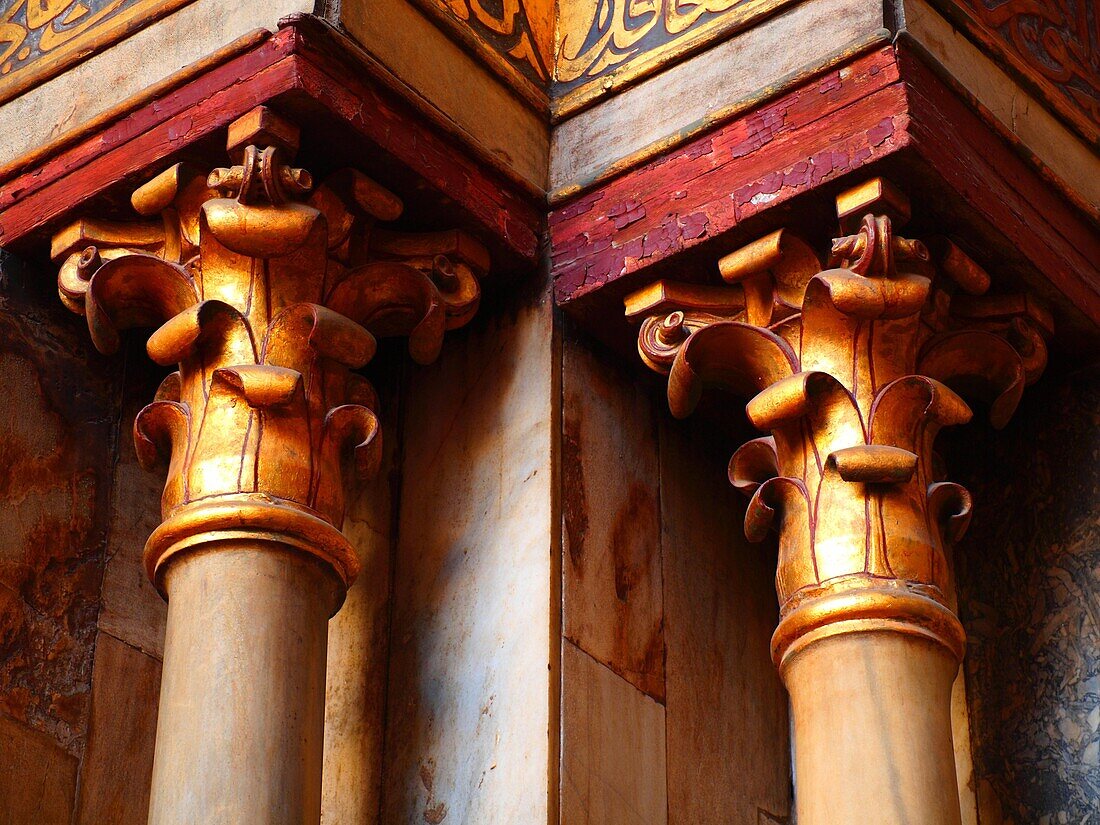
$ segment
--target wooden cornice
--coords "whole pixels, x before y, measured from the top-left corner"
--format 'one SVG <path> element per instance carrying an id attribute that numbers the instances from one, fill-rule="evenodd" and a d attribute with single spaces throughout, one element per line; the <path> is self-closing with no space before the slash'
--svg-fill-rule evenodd
<path id="1" fill-rule="evenodd" d="M 561 204 L 546 212 L 545 193 L 531 190 L 462 136 L 447 118 L 337 30 L 309 15 L 287 18 L 275 34 L 256 33 L 113 115 L 0 172 L 0 246 L 17 251 L 42 249 L 52 232 L 92 206 L 105 217 L 124 215 L 133 185 L 181 160 L 212 162 L 222 150 L 227 124 L 261 104 L 305 124 L 301 160 L 322 175 L 343 166 L 355 166 L 405 197 L 409 225 L 432 221 L 466 229 L 490 248 L 498 272 L 530 270 L 539 260 L 541 236 L 546 223 L 557 301 L 578 318 L 601 321 L 619 316 L 622 295 L 675 269 L 697 271 L 699 280 L 710 278 L 720 249 L 777 226 L 828 222 L 828 203 L 855 175 L 884 174 L 904 185 L 923 215 L 989 267 L 996 278 L 1030 284 L 1065 317 L 1060 334 L 1093 339 L 1100 324 L 1100 246 L 1096 205 L 1078 202 L 1012 137 L 959 92 L 919 47 L 904 37 L 852 57 Z"/>
<path id="2" fill-rule="evenodd" d="M 284 20 L 276 34 L 252 40 L 240 51 L 171 87 L 90 132 L 74 135 L 46 157 L 10 167 L 0 181 L 0 247 L 19 250 L 43 245 L 49 235 L 79 211 L 86 214 L 92 201 L 107 215 L 126 212 L 127 192 L 143 179 L 181 160 L 213 161 L 224 149 L 225 131 L 230 123 L 261 104 L 305 124 L 302 159 L 321 173 L 352 164 L 404 194 L 412 223 L 427 209 L 446 212 L 434 220 L 467 229 L 486 243 L 503 270 L 529 268 L 536 261 L 545 214 L 541 196 L 507 175 L 451 131 L 445 119 L 342 34 L 313 17 L 304 14 Z"/>
<path id="3" fill-rule="evenodd" d="M 738 116 L 550 211 L 549 231 L 556 298 L 575 317 L 597 329 L 619 312 L 624 294 L 661 277 L 712 279 L 721 249 L 780 225 L 833 227 L 826 208 L 835 194 L 858 177 L 882 172 L 905 186 L 930 226 L 948 234 L 982 260 L 996 279 L 1031 285 L 1056 307 L 1067 340 L 1095 339 L 1100 327 L 1100 234 L 1097 230 L 1097 205 L 1074 202 L 1019 145 L 981 116 L 979 107 L 956 92 L 918 49 L 903 38 L 830 69 L 791 91 Z"/>

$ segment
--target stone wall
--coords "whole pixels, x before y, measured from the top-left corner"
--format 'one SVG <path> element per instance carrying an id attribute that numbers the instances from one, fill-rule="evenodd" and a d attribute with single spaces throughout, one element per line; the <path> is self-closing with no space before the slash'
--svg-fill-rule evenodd
<path id="1" fill-rule="evenodd" d="M 503 306 L 488 298 L 470 326 L 448 333 L 439 361 L 427 367 L 409 367 L 403 400 L 401 480 L 393 586 L 381 823 L 544 823 L 549 815 L 548 781 L 557 737 L 552 703 L 553 539 L 556 529 L 553 516 L 553 311 L 545 284 L 540 289 L 518 288 Z"/>
<path id="2" fill-rule="evenodd" d="M 0 640 L 0 823 L 69 823 L 76 803 L 79 776 L 96 751 L 88 728 L 95 723 L 100 680 L 93 677 L 93 664 L 111 644 L 98 632 L 97 621 L 110 519 L 111 483 L 120 382 L 106 361 L 93 353 L 79 322 L 29 289 L 30 274 L 9 256 L 0 260 L 0 467 Z"/>
<path id="3" fill-rule="evenodd" d="M 0 533 L 0 825 L 144 825 L 147 818 L 167 606 L 146 578 L 140 559 L 145 539 L 158 523 L 163 477 L 139 468 L 131 436 L 135 415 L 153 396 L 165 372 L 147 360 L 141 335 L 130 335 L 123 352 L 109 358 L 95 354 L 83 321 L 61 308 L 50 282 L 8 256 L 0 260 L 0 387 L 0 518 L 8 527 Z M 350 505 L 345 528 L 364 556 L 364 574 L 331 630 L 338 653 L 330 658 L 326 731 L 325 822 L 372 822 L 378 815 L 389 595 L 391 489 L 396 482 L 397 382 L 404 353 L 385 346 L 371 371 L 383 402 L 386 457 L 379 479 L 362 489 Z"/>
<path id="4" fill-rule="evenodd" d="M 1029 390 L 1015 419 L 1000 434 L 975 424 L 965 436 L 954 436 L 945 449 L 953 474 L 973 492 L 975 513 L 970 532 L 956 551 L 960 608 L 969 639 L 965 669 L 970 706 L 974 770 L 980 825 L 1052 825 L 1095 821 L 1100 815 L 1100 451 L 1100 368 L 1053 364 L 1049 374 Z"/>
<path id="5" fill-rule="evenodd" d="M 643 374 L 643 367 L 567 331 L 563 342 L 561 485 L 563 526 L 562 749 L 560 787 L 563 825 L 706 825 L 786 822 L 791 808 L 790 753 L 786 696 L 770 658 L 769 641 L 778 616 L 774 587 L 775 544 L 750 545 L 743 536 L 745 500 L 728 485 L 727 459 L 746 434 L 721 431 L 699 416 L 679 423 L 670 417 L 659 377 Z"/>

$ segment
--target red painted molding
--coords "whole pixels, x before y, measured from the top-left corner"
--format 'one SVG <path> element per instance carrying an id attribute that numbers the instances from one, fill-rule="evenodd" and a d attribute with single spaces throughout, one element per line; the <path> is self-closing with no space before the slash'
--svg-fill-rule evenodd
<path id="1" fill-rule="evenodd" d="M 94 198 L 116 201 L 146 176 L 205 146 L 212 162 L 222 162 L 225 127 L 258 104 L 267 104 L 304 123 L 304 153 L 312 132 L 327 135 L 353 150 L 351 156 L 366 158 L 386 174 L 409 177 L 420 189 L 426 185 L 438 199 L 454 203 L 457 218 L 512 263 L 536 261 L 545 213 L 539 198 L 489 167 L 471 149 L 403 97 L 394 79 L 338 34 L 309 17 L 294 18 L 267 40 L 193 79 L 0 184 L 0 246 L 17 247 L 40 241 Z"/>
<path id="2" fill-rule="evenodd" d="M 905 147 L 908 143 L 905 93 L 892 47 L 884 47 L 831 71 L 763 105 L 551 212 L 549 224 L 556 298 L 565 305 L 613 281 L 729 231 L 753 215 L 776 206 Z"/>
<path id="3" fill-rule="evenodd" d="M 615 179 L 552 211 L 549 218 L 552 271 L 558 303 L 593 327 L 622 312 L 621 293 L 676 268 L 676 277 L 716 278 L 716 257 L 757 234 L 796 218 L 800 209 L 828 220 L 827 206 L 840 185 L 871 174 L 886 174 L 910 192 L 927 225 L 960 238 L 1002 279 L 1026 282 L 1065 309 L 1077 333 L 1095 337 L 1100 321 L 1100 237 L 1093 219 L 1071 203 L 1009 141 L 952 90 L 903 42 L 863 55 Z"/>
<path id="4" fill-rule="evenodd" d="M 1100 237 L 1091 218 L 1064 198 L 1016 146 L 953 91 L 904 40 L 858 56 L 549 212 L 551 266 L 558 302 L 578 316 L 617 314 L 620 292 L 685 261 L 709 261 L 758 230 L 771 228 L 810 208 L 822 220 L 831 194 L 857 177 L 882 173 L 904 186 L 935 227 L 966 240 L 995 275 L 1026 281 L 1100 326 Z M 303 163 L 353 162 L 408 196 L 414 221 L 425 209 L 446 211 L 445 221 L 471 230 L 491 247 L 501 269 L 529 269 L 537 261 L 546 212 L 542 198 L 496 170 L 385 70 L 341 35 L 308 16 L 291 20 L 280 31 L 0 183 L 0 246 L 17 249 L 43 244 L 51 232 L 92 203 L 105 214 L 128 211 L 128 193 L 149 175 L 182 158 L 222 163 L 225 127 L 261 102 L 305 123 Z M 715 277 L 711 267 L 696 277 Z"/>

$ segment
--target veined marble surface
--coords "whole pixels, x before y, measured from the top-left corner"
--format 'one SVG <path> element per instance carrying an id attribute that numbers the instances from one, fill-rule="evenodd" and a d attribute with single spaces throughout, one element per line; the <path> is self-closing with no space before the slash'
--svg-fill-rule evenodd
<path id="1" fill-rule="evenodd" d="M 965 436 L 954 435 L 945 452 L 954 478 L 967 485 L 974 495 L 975 515 L 971 530 L 956 551 L 961 613 L 970 640 L 966 664 L 980 825 L 1050 825 L 1100 822 L 1100 369 L 1090 367 L 1064 376 L 1049 375 L 1029 390 L 1015 420 L 1000 434 L 974 424 Z"/>

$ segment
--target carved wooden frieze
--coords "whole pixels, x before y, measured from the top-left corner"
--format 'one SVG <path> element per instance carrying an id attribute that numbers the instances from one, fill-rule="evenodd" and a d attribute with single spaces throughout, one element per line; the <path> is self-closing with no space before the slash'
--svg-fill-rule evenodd
<path id="1" fill-rule="evenodd" d="M 544 90 L 552 71 L 555 4 L 549 0 L 513 0 L 501 3 L 488 0 L 414 0 L 423 8 L 433 14 L 465 41 L 482 51 L 501 56 L 498 67 L 515 80 L 516 76 L 536 84 Z"/>
<path id="2" fill-rule="evenodd" d="M 1091 0 L 1061 0 L 1057 2 L 1036 2 L 1032 0 L 941 0 L 940 5 L 992 54 L 1039 88 L 1046 102 L 1076 127 L 1093 143 L 1100 141 L 1100 8 Z"/>
<path id="3" fill-rule="evenodd" d="M 565 116 L 606 93 L 674 61 L 707 42 L 725 36 L 772 13 L 795 0 L 562 0 L 556 3 L 550 0 L 414 0 L 529 100 L 541 106 L 551 105 L 556 115 Z"/>
<path id="4" fill-rule="evenodd" d="M 704 43 L 725 36 L 789 4 L 791 0 L 707 0 L 688 2 L 681 0 L 573 0 L 560 4 L 559 32 L 555 63 L 554 107 L 558 114 L 565 115 L 611 89 L 664 66 Z"/>
<path id="5" fill-rule="evenodd" d="M 1 0 L 0 5 L 0 103 L 18 95 L 58 74 L 77 62 L 191 1 L 187 0 Z"/>

